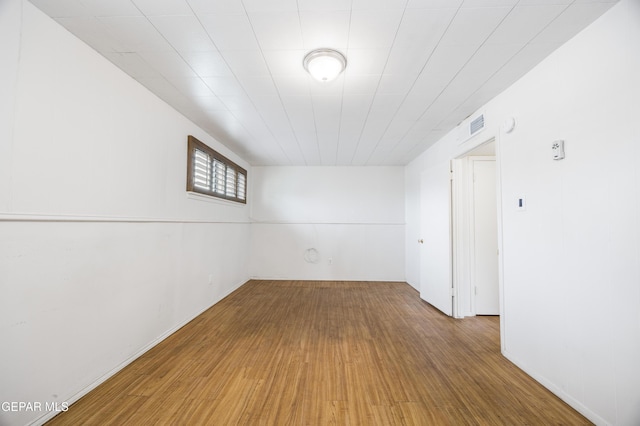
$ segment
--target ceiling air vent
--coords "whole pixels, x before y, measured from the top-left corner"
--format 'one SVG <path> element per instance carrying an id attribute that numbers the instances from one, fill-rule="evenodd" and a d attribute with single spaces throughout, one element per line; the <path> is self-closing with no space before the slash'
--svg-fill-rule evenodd
<path id="1" fill-rule="evenodd" d="M 484 116 L 482 113 L 481 115 L 474 119 L 470 124 L 470 135 L 473 135 L 478 132 L 484 129 Z"/>
<path id="2" fill-rule="evenodd" d="M 464 120 L 459 126 L 459 131 L 458 138 L 459 144 L 464 142 L 473 136 L 481 132 L 485 127 L 485 120 L 484 115 L 485 114 L 481 113 L 475 116 L 471 116 Z"/>

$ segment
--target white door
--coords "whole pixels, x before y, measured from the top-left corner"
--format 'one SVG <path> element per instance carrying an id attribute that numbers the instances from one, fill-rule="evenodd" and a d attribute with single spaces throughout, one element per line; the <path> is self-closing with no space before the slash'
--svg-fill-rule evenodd
<path id="1" fill-rule="evenodd" d="M 473 283 L 475 287 L 475 314 L 480 315 L 499 315 L 498 262 L 496 180 L 495 161 L 489 160 L 474 160 L 473 165 L 473 259 Z"/>
<path id="2" fill-rule="evenodd" d="M 452 316 L 450 220 L 450 173 L 448 163 L 440 167 L 434 166 L 422 173 L 420 190 L 421 220 L 420 238 L 416 241 L 420 251 L 420 297 L 447 315 Z"/>

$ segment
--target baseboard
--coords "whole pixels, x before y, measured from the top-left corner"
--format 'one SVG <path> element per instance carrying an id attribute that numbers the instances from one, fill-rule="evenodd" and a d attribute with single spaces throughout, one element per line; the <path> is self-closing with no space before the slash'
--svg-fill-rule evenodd
<path id="1" fill-rule="evenodd" d="M 401 283 L 409 285 L 415 289 L 416 288 L 412 286 L 403 279 L 373 279 L 351 278 L 321 278 L 297 277 L 267 276 L 251 276 L 250 279 L 257 281 L 298 281 L 321 282 L 360 282 L 383 283 Z"/>
<path id="2" fill-rule="evenodd" d="M 596 425 L 601 426 L 609 426 L 611 424 L 591 410 L 575 398 L 568 394 L 555 384 L 533 370 L 526 364 L 519 361 L 517 357 L 514 356 L 507 351 L 503 350 L 502 353 L 507 359 L 550 391 Z"/>
<path id="3" fill-rule="evenodd" d="M 78 392 L 63 400 L 68 403 L 70 409 L 72 408 L 72 404 L 93 390 L 127 366 L 151 349 L 206 311 L 221 301 L 243 285 L 247 283 L 250 279 L 246 279 L 234 286 L 216 301 L 180 323 L 174 327 L 168 330 L 152 341 L 118 365 L 106 373 Z M 30 426 L 38 426 L 42 425 L 60 413 L 57 411 L 51 411 L 44 414 L 28 424 Z"/>

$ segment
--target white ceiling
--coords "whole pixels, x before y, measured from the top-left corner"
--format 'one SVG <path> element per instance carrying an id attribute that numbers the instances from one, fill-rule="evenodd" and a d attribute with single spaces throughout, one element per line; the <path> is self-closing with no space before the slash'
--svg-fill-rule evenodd
<path id="1" fill-rule="evenodd" d="M 416 156 L 612 6 L 616 0 L 180 0 L 30 0 L 36 6 L 253 165 L 405 165 Z M 321 46 L 339 50 L 348 58 L 347 70 L 333 83 L 318 83 L 304 72 L 301 61 L 307 52 Z"/>

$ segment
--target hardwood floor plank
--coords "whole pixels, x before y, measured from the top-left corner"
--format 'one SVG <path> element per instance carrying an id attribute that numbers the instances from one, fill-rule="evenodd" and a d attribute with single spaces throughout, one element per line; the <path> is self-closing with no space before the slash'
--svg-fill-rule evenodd
<path id="1" fill-rule="evenodd" d="M 500 355 L 498 317 L 477 317 L 458 320 L 447 317 L 421 300 L 414 289 L 403 283 L 357 282 L 279 281 L 257 280 L 249 282 L 152 349 L 50 421 L 49 425 L 226 424 L 267 425 L 524 425 L 552 424 L 573 425 L 590 424 L 587 420 Z"/>

